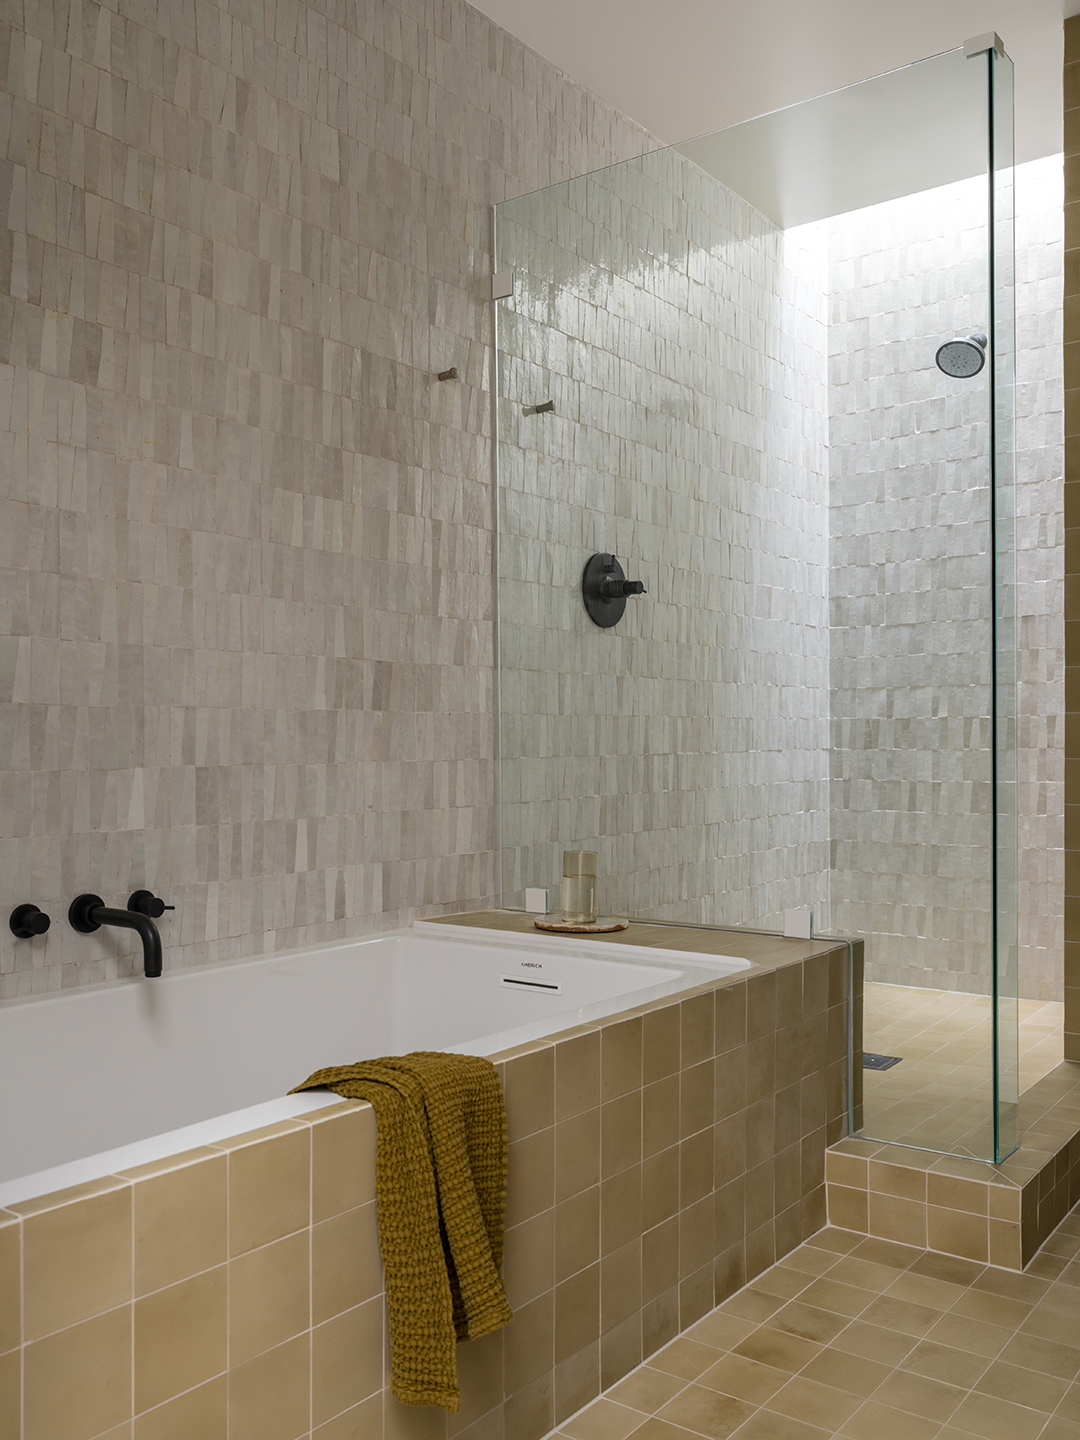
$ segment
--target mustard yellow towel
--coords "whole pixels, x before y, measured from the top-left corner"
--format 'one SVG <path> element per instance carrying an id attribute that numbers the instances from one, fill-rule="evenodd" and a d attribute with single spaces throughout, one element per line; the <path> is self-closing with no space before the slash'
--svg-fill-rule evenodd
<path id="1" fill-rule="evenodd" d="M 369 1100 L 377 1118 L 376 1200 L 389 1315 L 392 1392 L 405 1405 L 436 1405 L 455 1413 L 461 1402 L 456 1367 L 456 1340 L 479 1338 L 513 1319 L 499 1274 L 502 1259 L 507 1161 L 507 1135 L 504 1102 L 496 1068 L 484 1058 L 436 1052 L 415 1052 L 316 1071 L 297 1090 L 325 1086 L 343 1097 Z"/>

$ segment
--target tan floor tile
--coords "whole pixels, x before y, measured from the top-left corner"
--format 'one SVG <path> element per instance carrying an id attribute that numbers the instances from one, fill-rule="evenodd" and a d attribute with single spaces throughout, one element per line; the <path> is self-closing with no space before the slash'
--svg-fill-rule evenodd
<path id="1" fill-rule="evenodd" d="M 836 1252 L 816 1249 L 808 1242 L 784 1258 L 782 1265 L 808 1275 L 818 1275 L 832 1269 L 839 1261 Z"/>
<path id="2" fill-rule="evenodd" d="M 862 1398 L 837 1388 L 820 1384 L 802 1375 L 793 1379 L 765 1403 L 767 1408 L 833 1432 L 849 1418 L 862 1403 Z"/>
<path id="3" fill-rule="evenodd" d="M 867 1237 L 850 1252 L 853 1258 L 865 1260 L 895 1269 L 904 1270 L 926 1253 L 918 1248 L 875 1237 Z"/>
<path id="4" fill-rule="evenodd" d="M 877 1298 L 863 1312 L 861 1318 L 866 1322 L 891 1331 L 922 1337 L 940 1320 L 942 1314 L 939 1310 L 923 1305 L 917 1305 L 905 1300 L 893 1299 L 885 1295 Z"/>
<path id="5" fill-rule="evenodd" d="M 860 1234 L 831 1227 L 826 1227 L 811 1237 L 807 1243 L 811 1248 L 834 1251 L 838 1254 L 845 1254 L 857 1248 L 863 1241 L 865 1237 Z"/>
<path id="6" fill-rule="evenodd" d="M 943 1312 L 949 1310 L 964 1294 L 968 1287 L 954 1284 L 924 1275 L 909 1270 L 898 1277 L 885 1293 L 889 1296 L 910 1301 L 916 1304 L 925 1305 Z"/>
<path id="7" fill-rule="evenodd" d="M 697 1385 L 690 1385 L 671 1401 L 658 1413 L 658 1418 L 683 1427 L 710 1440 L 724 1440 L 740 1427 L 753 1413 L 755 1406 L 743 1400 Z"/>
<path id="8" fill-rule="evenodd" d="M 870 1400 L 848 1420 L 838 1433 L 853 1440 L 933 1440 L 940 1428 L 940 1422 L 927 1420 Z"/>
<path id="9" fill-rule="evenodd" d="M 831 1273 L 815 1281 L 803 1291 L 799 1298 L 801 1303 L 816 1308 L 832 1312 L 851 1318 L 857 1317 L 874 1299 L 873 1292 L 849 1284 L 841 1283 Z"/>
<path id="10" fill-rule="evenodd" d="M 737 1433 L 739 1440 L 828 1440 L 829 1431 L 769 1410 L 758 1410 Z"/>
<path id="11" fill-rule="evenodd" d="M 899 1410 L 943 1423 L 950 1417 L 965 1396 L 965 1391 L 957 1386 L 904 1370 L 897 1370 L 874 1392 L 873 1400 Z"/>
<path id="12" fill-rule="evenodd" d="M 897 1281 L 897 1272 L 895 1268 L 859 1258 L 854 1254 L 849 1254 L 837 1262 L 828 1272 L 827 1279 L 875 1293 L 881 1293 Z"/>
<path id="13" fill-rule="evenodd" d="M 641 1426 L 643 1413 L 602 1397 L 576 1416 L 563 1423 L 562 1430 L 574 1440 L 624 1440 Z"/>
<path id="14" fill-rule="evenodd" d="M 686 1382 L 679 1377 L 658 1370 L 645 1364 L 637 1369 L 607 1392 L 608 1397 L 620 1404 L 647 1414 L 655 1413 L 685 1386 Z"/>
<path id="15" fill-rule="evenodd" d="M 1075 1423 L 1080 1423 L 1080 1384 L 1075 1384 L 1070 1386 L 1058 1407 L 1056 1414 Z"/>
<path id="16" fill-rule="evenodd" d="M 758 1292 L 785 1300 L 793 1299 L 811 1283 L 811 1278 L 804 1273 L 777 1264 L 754 1280 L 753 1289 Z"/>
<path id="17" fill-rule="evenodd" d="M 820 1352 L 801 1372 L 802 1377 L 831 1388 L 839 1389 L 861 1398 L 868 1398 L 891 1373 L 891 1366 L 829 1347 Z"/>
<path id="18" fill-rule="evenodd" d="M 964 1293 L 951 1308 L 952 1314 L 978 1320 L 1014 1331 L 1030 1317 L 1032 1307 L 1010 1299 L 971 1289 Z"/>
<path id="19" fill-rule="evenodd" d="M 766 1365 L 739 1355 L 728 1355 L 700 1377 L 697 1383 L 760 1406 L 789 1381 L 791 1372 Z"/>
<path id="20" fill-rule="evenodd" d="M 837 1440 L 1080 1440 L 1080 1347 L 1062 1343 L 1061 1335 L 1080 1334 L 1080 1287 L 965 1263 L 950 1257 L 877 1241 L 868 1255 L 866 1238 L 831 1228 L 796 1250 L 626 1378 L 558 1433 L 572 1440 Z"/>
<path id="21" fill-rule="evenodd" d="M 1011 1339 L 999 1355 L 1000 1361 L 1034 1370 L 1069 1381 L 1073 1380 L 1080 1371 L 1080 1349 L 1020 1332 Z"/>
<path id="22" fill-rule="evenodd" d="M 902 1368 L 930 1378 L 961 1386 L 968 1389 L 972 1388 L 985 1371 L 989 1362 L 986 1357 L 925 1339 L 902 1361 Z"/>
<path id="23" fill-rule="evenodd" d="M 756 1326 L 752 1323 L 733 1317 L 718 1309 L 707 1315 L 686 1331 L 683 1337 L 723 1351 L 728 1351 L 752 1333 Z"/>
<path id="24" fill-rule="evenodd" d="M 1006 1328 L 952 1313 L 944 1316 L 928 1333 L 926 1339 L 991 1359 L 998 1355 L 1011 1338 L 1013 1332 Z"/>
<path id="25" fill-rule="evenodd" d="M 1040 1435 L 1040 1440 L 1080 1440 L 1080 1425 L 1055 1415 L 1048 1422 L 1045 1428 Z"/>
<path id="26" fill-rule="evenodd" d="M 662 1371 L 679 1376 L 690 1382 L 719 1360 L 719 1354 L 714 1348 L 685 1337 L 681 1337 L 650 1358 L 649 1362 L 651 1366 Z"/>
<path id="27" fill-rule="evenodd" d="M 986 1440 L 1034 1440 L 1047 1422 L 1045 1413 L 1018 1406 L 995 1397 L 973 1393 L 968 1395 L 951 1418 L 950 1423 L 954 1428 L 967 1431 Z"/>
<path id="28" fill-rule="evenodd" d="M 865 1072 L 866 1129 L 877 1136 L 936 1148 L 974 1128 L 969 1118 L 971 1104 L 989 1097 L 989 998 L 870 982 L 864 991 L 864 1045 L 870 1050 L 903 1056 L 903 1063 L 888 1072 Z M 1061 1018 L 1064 1008 L 1051 1001 L 1047 1006 L 1021 1015 L 1019 1034 L 1021 1086 L 1026 1089 L 1058 1066 L 1062 1051 Z M 971 1138 L 981 1154 L 989 1137 L 980 1135 Z"/>
<path id="29" fill-rule="evenodd" d="M 916 1343 L 917 1337 L 893 1331 L 859 1320 L 854 1322 L 837 1337 L 830 1348 L 892 1366 L 897 1365 Z"/>
<path id="30" fill-rule="evenodd" d="M 956 1286 L 967 1287 L 977 1280 L 986 1270 L 980 1263 L 956 1256 L 927 1252 L 914 1262 L 910 1268 L 913 1274 L 949 1283 Z"/>
<path id="31" fill-rule="evenodd" d="M 849 1317 L 795 1301 L 787 1305 L 772 1318 L 769 1323 L 772 1329 L 820 1344 L 827 1344 L 849 1324 Z"/>
<path id="32" fill-rule="evenodd" d="M 971 1285 L 975 1290 L 988 1292 L 1031 1305 L 1037 1305 L 1051 1288 L 1051 1282 L 1040 1278 L 994 1267 L 987 1267 Z"/>
<path id="33" fill-rule="evenodd" d="M 682 1427 L 672 1425 L 655 1417 L 651 1417 L 634 1433 L 630 1440 L 699 1440 L 698 1436 Z M 558 1435 L 564 1435 L 565 1431 L 560 1431 Z"/>
<path id="34" fill-rule="evenodd" d="M 820 1346 L 796 1336 L 779 1332 L 764 1325 L 736 1348 L 734 1353 L 797 1374 L 820 1350 Z"/>
<path id="35" fill-rule="evenodd" d="M 722 1310 L 726 1314 L 758 1323 L 762 1323 L 775 1313 L 785 1303 L 783 1298 L 777 1295 L 769 1294 L 757 1289 L 748 1288 L 741 1291 L 722 1304 Z"/>
<path id="36" fill-rule="evenodd" d="M 1064 1380 L 1029 1369 L 1006 1363 L 1000 1358 L 988 1369 L 975 1388 L 979 1392 L 994 1396 L 1029 1408 L 1043 1411 L 1048 1414 L 1054 1411 L 1066 1393 L 1069 1384 Z"/>

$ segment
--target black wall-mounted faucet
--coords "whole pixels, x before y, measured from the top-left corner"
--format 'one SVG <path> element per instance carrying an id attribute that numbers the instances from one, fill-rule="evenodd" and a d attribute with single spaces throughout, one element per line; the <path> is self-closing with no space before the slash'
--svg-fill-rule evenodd
<path id="1" fill-rule="evenodd" d="M 133 909 L 119 909 L 107 907 L 99 896 L 83 893 L 72 902 L 68 914 L 69 922 L 79 933 L 91 934 L 103 925 L 112 925 L 136 931 L 142 939 L 144 959 L 144 975 L 149 978 L 161 977 L 162 969 L 162 949 L 160 935 L 154 921 L 149 915 Z"/>

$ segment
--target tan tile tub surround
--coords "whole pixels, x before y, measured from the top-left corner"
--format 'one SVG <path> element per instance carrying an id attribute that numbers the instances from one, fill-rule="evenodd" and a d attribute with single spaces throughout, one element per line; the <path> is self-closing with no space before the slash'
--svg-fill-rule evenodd
<path id="1" fill-rule="evenodd" d="M 568 1440 L 800 1440 L 1041 1440 L 1076 1440 L 1080 1428 L 1080 1219 L 1072 1215 L 1027 1276 L 834 1229 L 820 1232 L 561 1427 L 557 1435 Z"/>
<path id="2" fill-rule="evenodd" d="M 505 1277 L 516 1320 L 505 1331 L 458 1349 L 464 1402 L 458 1416 L 400 1407 L 386 1391 L 384 1315 L 374 1204 L 374 1116 L 369 1107 L 351 1102 L 0 1212 L 0 1437 L 13 1440 L 347 1440 L 539 1439 L 825 1223 L 824 1150 L 843 1128 L 846 946 L 740 937 L 757 953 L 755 969 L 500 1056 L 511 1136 Z M 684 945 L 737 954 L 737 936 L 678 930 Z"/>

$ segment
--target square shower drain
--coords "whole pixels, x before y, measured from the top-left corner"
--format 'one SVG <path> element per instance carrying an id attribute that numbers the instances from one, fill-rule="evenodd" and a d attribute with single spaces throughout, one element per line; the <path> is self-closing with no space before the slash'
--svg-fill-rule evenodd
<path id="1" fill-rule="evenodd" d="M 903 1057 L 897 1057 L 870 1053 L 863 1051 L 863 1068 L 878 1071 L 887 1070 L 900 1062 Z"/>

